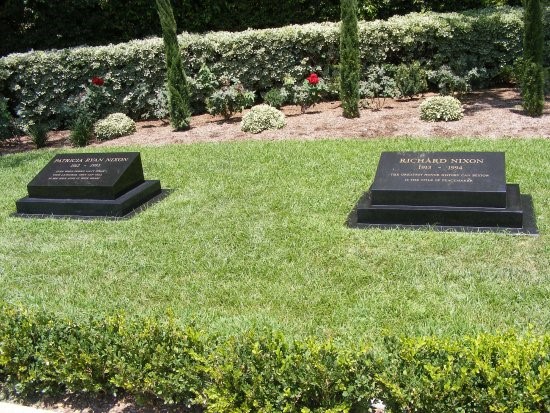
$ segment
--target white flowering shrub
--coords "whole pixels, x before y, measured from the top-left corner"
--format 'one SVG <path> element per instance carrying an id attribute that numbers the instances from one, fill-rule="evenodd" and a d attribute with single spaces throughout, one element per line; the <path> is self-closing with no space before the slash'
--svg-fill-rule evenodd
<path id="1" fill-rule="evenodd" d="M 131 134 L 136 131 L 136 125 L 134 121 L 126 115 L 122 113 L 114 113 L 109 115 L 105 118 L 98 121 L 94 124 L 94 133 L 98 140 L 107 140 Z"/>
<path id="2" fill-rule="evenodd" d="M 463 116 L 463 110 L 461 102 L 457 99 L 451 96 L 435 96 L 427 99 L 420 104 L 420 118 L 423 120 L 432 122 L 439 121 L 455 121 L 461 119 Z"/>
<path id="3" fill-rule="evenodd" d="M 263 104 L 252 107 L 250 111 L 244 115 L 241 124 L 241 130 L 246 132 L 257 133 L 270 129 L 278 129 L 283 128 L 286 124 L 285 115 L 279 110 L 266 104 Z"/>

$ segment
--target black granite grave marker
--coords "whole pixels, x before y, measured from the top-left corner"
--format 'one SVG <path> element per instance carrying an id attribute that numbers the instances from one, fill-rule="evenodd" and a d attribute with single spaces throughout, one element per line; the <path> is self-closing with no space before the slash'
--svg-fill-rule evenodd
<path id="1" fill-rule="evenodd" d="M 116 153 L 59 154 L 52 159 L 27 186 L 28 196 L 16 202 L 17 214 L 24 215 L 87 216 L 94 217 L 122 217 L 161 193 L 160 181 L 156 180 L 144 180 L 140 154 L 136 152 Z"/>
<path id="2" fill-rule="evenodd" d="M 496 152 L 383 152 L 370 190 L 360 199 L 350 219 L 350 226 L 367 227 L 431 226 L 442 229 L 457 229 L 468 230 L 491 229 L 499 230 L 508 229 L 514 232 L 536 233 L 536 227 L 527 223 L 524 203 L 517 184 L 506 184 L 504 153 Z"/>

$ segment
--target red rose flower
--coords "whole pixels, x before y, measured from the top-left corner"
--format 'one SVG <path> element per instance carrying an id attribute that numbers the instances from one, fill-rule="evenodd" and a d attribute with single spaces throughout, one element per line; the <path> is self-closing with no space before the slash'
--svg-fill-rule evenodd
<path id="1" fill-rule="evenodd" d="M 92 83 L 93 84 L 97 86 L 103 86 L 104 84 L 104 79 L 100 77 L 94 76 L 91 81 Z"/>
<path id="2" fill-rule="evenodd" d="M 319 77 L 315 73 L 311 73 L 306 79 L 311 85 L 316 85 L 319 81 Z"/>

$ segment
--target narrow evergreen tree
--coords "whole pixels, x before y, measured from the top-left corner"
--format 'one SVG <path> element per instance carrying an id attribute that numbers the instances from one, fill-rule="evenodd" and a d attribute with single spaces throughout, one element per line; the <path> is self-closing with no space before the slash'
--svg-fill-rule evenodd
<path id="1" fill-rule="evenodd" d="M 343 112 L 343 116 L 347 118 L 355 118 L 359 117 L 359 83 L 361 66 L 359 48 L 359 38 L 357 18 L 357 0 L 341 0 L 341 21 L 340 44 L 340 97 L 342 102 Z"/>
<path id="2" fill-rule="evenodd" d="M 169 102 L 170 122 L 174 130 L 183 130 L 188 129 L 191 115 L 190 104 L 189 90 L 177 39 L 177 28 L 170 0 L 156 0 L 156 4 L 162 28 L 166 59 L 168 98 Z"/>
<path id="3" fill-rule="evenodd" d="M 544 38 L 542 10 L 541 0 L 525 0 L 524 5 L 524 30 L 523 47 L 524 69 L 522 75 L 522 85 L 523 105 L 528 114 L 532 116 L 541 116 L 544 108 L 544 71 L 543 67 L 544 45 Z"/>

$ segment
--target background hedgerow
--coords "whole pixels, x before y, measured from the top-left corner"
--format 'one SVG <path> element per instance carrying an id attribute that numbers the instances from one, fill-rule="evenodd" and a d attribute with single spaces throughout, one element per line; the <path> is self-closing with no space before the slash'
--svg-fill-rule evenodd
<path id="1" fill-rule="evenodd" d="M 0 56 L 13 52 L 77 46 L 82 44 L 93 45 L 114 43 L 161 34 L 153 1 L 148 0 L 133 0 L 131 9 L 126 0 L 58 0 L 54 2 L 46 0 L 11 0 L 0 3 Z M 204 32 L 216 30 L 240 31 L 249 28 L 264 28 L 324 21 L 337 21 L 339 17 L 339 0 L 282 0 L 275 2 L 268 0 L 202 0 L 198 2 L 181 1 L 173 2 L 174 12 L 178 27 L 182 27 L 189 32 Z M 367 20 L 390 17 L 395 14 L 426 11 L 450 12 L 483 7 L 508 5 L 521 6 L 521 0 L 467 0 L 458 2 L 450 0 L 416 0 L 412 2 L 390 2 L 386 0 L 358 0 L 359 18 Z"/>
<path id="2" fill-rule="evenodd" d="M 152 401 L 198 407 L 207 412 L 248 411 L 330 412 L 368 411 L 371 398 L 380 398 L 390 407 L 390 412 L 411 411 L 435 411 L 442 413 L 461 411 L 501 411 L 542 412 L 550 409 L 550 335 L 502 333 L 456 338 L 417 337 L 387 338 L 383 349 L 376 353 L 365 343 L 358 345 L 340 345 L 329 339 L 290 340 L 269 329 L 255 329 L 225 338 L 217 337 L 191 326 L 180 327 L 173 318 L 159 319 L 128 318 L 119 315 L 78 322 L 57 318 L 42 312 L 32 311 L 0 304 L 0 387 L 5 395 L 21 397 L 70 393 L 104 393 L 132 395 L 142 402 Z"/>
<path id="3" fill-rule="evenodd" d="M 9 99 L 9 106 L 23 123 L 31 119 L 41 119 L 54 127 L 65 126 L 73 116 L 74 109 L 68 104 L 84 91 L 90 78 L 100 75 L 107 80 L 105 87 L 114 100 L 113 107 L 124 107 L 127 114 L 134 119 L 153 117 L 163 97 L 164 75 L 162 44 L 160 39 L 148 39 L 115 45 L 9 55 L 0 59 L 0 93 Z M 372 65 L 410 63 L 416 60 L 422 61 L 426 70 L 435 70 L 446 64 L 456 75 L 464 75 L 478 67 L 486 85 L 501 80 L 508 68 L 521 53 L 521 37 L 523 22 L 521 8 L 499 8 L 447 14 L 427 13 L 393 17 L 386 21 L 359 22 L 359 37 L 363 71 Z M 275 29 L 249 30 L 238 33 L 216 32 L 203 35 L 185 34 L 178 36 L 186 72 L 194 80 L 202 66 L 207 65 L 215 78 L 226 76 L 239 79 L 245 88 L 257 92 L 257 97 L 275 87 L 279 87 L 286 75 L 300 80 L 313 71 L 326 80 L 336 76 L 335 67 L 339 59 L 339 23 L 318 23 L 299 26 L 289 26 Z M 546 42 L 545 65 L 550 65 L 549 43 L 550 30 L 546 30 Z M 544 20 L 547 28 L 550 21 L 550 8 L 546 8 Z"/>

